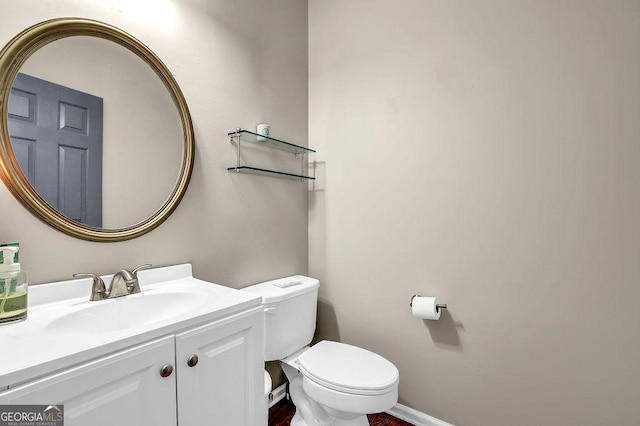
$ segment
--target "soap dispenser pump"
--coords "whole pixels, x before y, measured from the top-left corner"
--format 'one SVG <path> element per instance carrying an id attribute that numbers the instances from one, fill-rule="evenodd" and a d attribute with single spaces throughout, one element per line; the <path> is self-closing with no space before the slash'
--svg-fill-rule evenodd
<path id="1" fill-rule="evenodd" d="M 16 262 L 18 256 L 19 246 L 0 246 L 0 250 L 2 254 L 0 261 L 0 325 L 21 321 L 27 319 L 27 290 L 28 286 L 26 273 L 20 269 L 20 264 Z"/>

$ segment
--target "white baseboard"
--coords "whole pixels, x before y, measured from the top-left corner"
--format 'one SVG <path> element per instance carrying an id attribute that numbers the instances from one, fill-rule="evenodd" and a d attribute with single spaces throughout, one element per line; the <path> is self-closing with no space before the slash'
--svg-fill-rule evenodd
<path id="1" fill-rule="evenodd" d="M 450 424 L 401 404 L 396 404 L 393 408 L 387 411 L 388 414 L 417 426 L 454 426 Z"/>
<path id="2" fill-rule="evenodd" d="M 409 422 L 416 426 L 454 426 L 450 424 L 401 404 L 396 404 L 393 408 L 387 411 L 387 413 L 399 419 Z M 273 397 L 268 407 L 271 407 L 286 397 L 286 382 L 272 391 Z"/>

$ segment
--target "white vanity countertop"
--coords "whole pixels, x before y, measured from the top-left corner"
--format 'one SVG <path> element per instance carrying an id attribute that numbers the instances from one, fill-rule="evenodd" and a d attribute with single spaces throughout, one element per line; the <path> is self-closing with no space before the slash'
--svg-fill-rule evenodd
<path id="1" fill-rule="evenodd" d="M 193 278 L 191 264 L 186 264 L 140 271 L 138 275 L 142 293 L 100 301 L 89 301 L 92 279 L 84 279 L 29 286 L 27 321 L 0 326 L 0 392 L 36 378 L 163 336 L 172 334 L 261 306 L 261 298 L 245 292 Z M 119 315 L 123 307 L 140 316 L 143 321 L 129 321 L 126 315 Z M 179 306 L 180 300 L 186 300 L 188 310 Z M 112 276 L 104 276 L 107 287 Z M 157 309 L 153 303 L 162 303 L 162 308 Z M 155 318 L 150 322 L 146 316 Z"/>

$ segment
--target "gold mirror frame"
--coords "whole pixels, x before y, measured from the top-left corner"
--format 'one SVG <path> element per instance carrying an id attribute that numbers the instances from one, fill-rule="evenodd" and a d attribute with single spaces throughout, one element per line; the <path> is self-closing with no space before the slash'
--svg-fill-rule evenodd
<path id="1" fill-rule="evenodd" d="M 192 172 L 194 157 L 194 138 L 192 121 L 185 99 L 177 83 L 171 73 L 158 57 L 143 43 L 119 29 L 98 21 L 79 18 L 58 18 L 39 23 L 23 31 L 13 38 L 0 52 L 0 176 L 9 190 L 29 211 L 49 225 L 73 237 L 96 242 L 112 242 L 128 240 L 142 235 L 154 229 L 167 219 L 176 208 L 186 191 Z M 124 47 L 135 54 L 149 65 L 165 85 L 178 111 L 183 133 L 183 148 L 181 166 L 177 182 L 170 195 L 161 207 L 148 218 L 136 224 L 124 228 L 104 229 L 87 226 L 69 219 L 45 202 L 25 176 L 14 154 L 8 129 L 7 117 L 9 98 L 13 82 L 22 66 L 33 53 L 44 46 L 56 40 L 73 36 L 93 36 L 112 41 Z"/>

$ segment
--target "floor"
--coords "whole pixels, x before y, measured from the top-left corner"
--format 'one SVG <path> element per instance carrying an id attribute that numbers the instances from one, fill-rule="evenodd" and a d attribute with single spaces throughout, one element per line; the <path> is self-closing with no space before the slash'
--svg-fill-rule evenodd
<path id="1" fill-rule="evenodd" d="M 269 411 L 269 426 L 289 426 L 291 420 L 295 413 L 295 406 L 289 401 L 285 399 L 275 404 Z M 396 418 L 386 413 L 380 413 L 378 414 L 372 414 L 368 415 L 369 422 L 371 426 L 413 426 L 412 424 Z"/>

